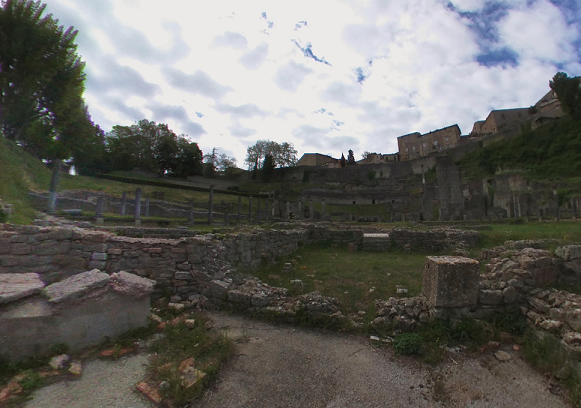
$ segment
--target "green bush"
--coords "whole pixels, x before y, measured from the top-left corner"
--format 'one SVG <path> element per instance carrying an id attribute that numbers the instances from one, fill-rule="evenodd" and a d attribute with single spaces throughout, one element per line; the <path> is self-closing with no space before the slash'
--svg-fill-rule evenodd
<path id="1" fill-rule="evenodd" d="M 418 333 L 402 333 L 394 338 L 392 345 L 395 352 L 399 354 L 406 355 L 418 355 L 422 354 L 423 348 L 422 339 Z"/>

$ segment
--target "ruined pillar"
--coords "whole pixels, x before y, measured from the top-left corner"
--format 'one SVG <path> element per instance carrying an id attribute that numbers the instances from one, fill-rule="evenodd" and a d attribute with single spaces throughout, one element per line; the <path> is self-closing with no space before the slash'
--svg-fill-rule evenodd
<path id="1" fill-rule="evenodd" d="M 103 208 L 104 210 L 104 198 L 100 195 L 97 200 L 96 207 L 96 224 L 99 225 L 103 225 L 104 223 Z"/>
<path id="2" fill-rule="evenodd" d="M 311 221 L 314 220 L 314 213 L 313 200 L 309 200 L 309 210 L 310 208 L 309 218 Z"/>
<path id="3" fill-rule="evenodd" d="M 252 196 L 249 196 L 249 202 L 248 219 L 248 223 L 251 223 L 252 221 Z"/>
<path id="4" fill-rule="evenodd" d="M 302 219 L 303 216 L 302 211 L 302 200 L 299 199 L 297 203 L 297 219 Z"/>
<path id="5" fill-rule="evenodd" d="M 559 221 L 560 216 L 559 207 L 558 193 L 556 189 L 553 191 L 554 195 L 555 214 L 555 220 L 558 221 Z"/>
<path id="6" fill-rule="evenodd" d="M 47 214 L 53 214 L 56 212 L 57 204 L 57 200 L 58 196 L 57 189 L 59 182 L 60 174 L 60 170 L 62 162 L 61 160 L 54 160 L 52 166 L 53 166 L 52 171 L 47 207 Z"/>
<path id="7" fill-rule="evenodd" d="M 228 211 L 227 209 L 224 213 L 224 224 L 225 226 L 229 226 L 229 216 Z"/>
<path id="8" fill-rule="evenodd" d="M 290 211 L 291 213 L 290 209 L 291 209 L 290 205 L 290 201 L 286 201 L 286 212 L 285 217 L 286 219 L 290 219 Z"/>
<path id="9" fill-rule="evenodd" d="M 188 224 L 194 225 L 194 203 L 193 199 L 190 199 L 189 202 L 189 207 L 188 220 Z"/>
<path id="10" fill-rule="evenodd" d="M 268 222 L 269 220 L 269 199 L 265 199 L 265 222 Z"/>
<path id="11" fill-rule="evenodd" d="M 122 194 L 121 203 L 121 215 L 124 216 L 126 215 L 126 206 L 127 196 L 125 190 Z"/>
<path id="12" fill-rule="evenodd" d="M 473 306 L 477 304 L 479 293 L 479 282 L 480 278 L 478 261 L 469 258 L 457 256 L 427 256 L 423 273 L 422 292 L 434 308 L 465 308 Z"/>
<path id="13" fill-rule="evenodd" d="M 145 200 L 145 204 L 144 215 L 145 217 L 149 217 L 149 208 L 150 200 L 148 196 L 146 196 Z"/>
<path id="14" fill-rule="evenodd" d="M 237 223 L 239 224 L 241 223 L 242 209 L 242 196 L 238 196 L 238 212 Z"/>
<path id="15" fill-rule="evenodd" d="M 325 205 L 325 199 L 321 199 L 321 205 L 322 209 L 321 216 L 321 220 L 324 221 L 325 219 L 326 210 Z"/>
<path id="16" fill-rule="evenodd" d="M 518 204 L 518 200 L 516 195 L 513 195 L 513 200 L 514 214 L 514 218 L 517 219 L 520 217 Z"/>
<path id="17" fill-rule="evenodd" d="M 210 225 L 212 224 L 213 220 L 213 204 L 214 186 L 212 185 L 210 185 L 209 198 L 209 204 L 208 221 Z"/>
<path id="18" fill-rule="evenodd" d="M 136 188 L 135 196 L 135 200 L 134 217 L 135 225 L 137 226 L 141 225 L 141 198 L 142 190 L 140 187 Z"/>

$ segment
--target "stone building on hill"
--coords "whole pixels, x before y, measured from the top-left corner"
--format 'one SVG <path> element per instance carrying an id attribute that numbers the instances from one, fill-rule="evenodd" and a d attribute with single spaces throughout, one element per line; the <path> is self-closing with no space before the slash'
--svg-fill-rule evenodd
<path id="1" fill-rule="evenodd" d="M 486 135 L 487 134 L 493 134 L 506 129 L 518 126 L 522 123 L 531 121 L 532 113 L 529 108 L 518 108 L 516 109 L 492 110 L 485 121 L 476 121 L 473 127 L 472 134 Z"/>
<path id="2" fill-rule="evenodd" d="M 423 135 L 418 132 L 398 137 L 398 143 L 399 157 L 400 161 L 411 160 L 420 157 L 427 156 L 428 154 L 456 147 L 459 143 L 461 132 L 459 126 L 456 124 L 451 126 L 436 130 Z"/>
<path id="3" fill-rule="evenodd" d="M 369 153 L 366 158 L 361 160 L 357 161 L 357 164 L 373 164 L 390 163 L 399 161 L 399 154 L 397 153 L 386 154 L 376 153 Z"/>
<path id="4" fill-rule="evenodd" d="M 304 153 L 297 163 L 297 166 L 319 166 L 336 167 L 337 164 L 339 168 L 340 166 L 339 159 L 335 159 L 330 156 L 317 153 Z"/>

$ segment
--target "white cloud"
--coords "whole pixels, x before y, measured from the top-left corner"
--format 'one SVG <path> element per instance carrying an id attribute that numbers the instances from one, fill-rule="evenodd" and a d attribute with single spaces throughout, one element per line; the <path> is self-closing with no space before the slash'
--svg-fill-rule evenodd
<path id="1" fill-rule="evenodd" d="M 507 16 L 498 26 L 503 43 L 518 53 L 522 59 L 528 58 L 539 59 L 550 62 L 567 61 L 577 57 L 575 53 L 574 41 L 579 38 L 578 28 L 568 26 L 561 11 L 553 4 L 545 0 L 538 0 L 530 6 L 526 6 L 510 11 Z"/>
<path id="2" fill-rule="evenodd" d="M 78 51 L 87 64 L 86 99 L 93 119 L 107 130 L 115 124 L 130 124 L 143 118 L 166 122 L 177 133 L 187 133 L 205 149 L 226 147 L 242 163 L 248 146 L 260 139 L 292 142 L 301 153 L 318 151 L 338 156 L 352 147 L 357 156 L 364 150 L 386 153 L 396 151 L 396 136 L 416 131 L 425 132 L 457 123 L 468 134 L 475 120 L 484 119 L 491 109 L 529 106 L 548 91 L 548 82 L 558 70 L 567 70 L 570 75 L 581 75 L 581 60 L 577 48 L 581 23 L 547 0 L 504 0 L 497 5 L 508 10 L 501 20 L 486 19 L 491 3 L 475 0 L 452 0 L 456 12 L 443 0 L 417 0 L 395 1 L 373 0 L 312 1 L 274 2 L 266 0 L 209 2 L 199 9 L 192 1 L 174 0 L 160 7 L 157 0 L 102 0 L 98 2 L 79 0 L 52 0 L 47 8 L 63 25 L 73 25 L 79 30 Z M 479 64 L 477 58 L 486 51 L 514 50 L 516 63 Z M 293 40 L 304 48 L 310 43 L 313 54 L 330 62 L 332 67 L 316 61 L 297 48 Z M 486 23 L 482 27 L 457 12 L 469 11 Z M 311 113 L 322 108 L 332 112 L 334 116 Z M 357 78 L 358 67 L 365 78 Z"/>

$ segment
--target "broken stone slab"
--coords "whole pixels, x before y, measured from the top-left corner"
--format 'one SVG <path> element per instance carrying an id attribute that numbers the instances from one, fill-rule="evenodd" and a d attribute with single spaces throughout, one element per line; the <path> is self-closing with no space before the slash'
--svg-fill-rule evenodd
<path id="1" fill-rule="evenodd" d="M 581 259 L 581 245 L 569 245 L 565 246 L 559 247 L 555 250 L 555 254 L 559 257 L 567 261 L 569 261 L 577 259 Z"/>
<path id="2" fill-rule="evenodd" d="M 78 298 L 87 293 L 93 290 L 108 285 L 111 276 L 96 269 L 81 273 L 70 277 L 62 281 L 54 283 L 44 288 L 43 293 L 48 298 L 49 302 L 58 303 L 69 300 Z"/>
<path id="3" fill-rule="evenodd" d="M 8 303 L 41 292 L 45 285 L 40 278 L 38 274 L 34 273 L 22 273 L 20 274 L 0 274 L 0 304 Z"/>
<path id="4" fill-rule="evenodd" d="M 497 305 L 502 303 L 503 297 L 503 291 L 499 290 L 481 290 L 479 293 L 479 302 L 484 305 Z"/>
<path id="5" fill-rule="evenodd" d="M 495 357 L 498 361 L 503 362 L 511 360 L 511 358 L 510 354 L 504 351 L 497 351 L 494 355 Z"/>
<path id="6" fill-rule="evenodd" d="M 118 293 L 139 299 L 152 293 L 156 284 L 156 281 L 138 276 L 124 271 L 113 273 L 110 278 L 110 285 L 113 290 Z"/>
<path id="7" fill-rule="evenodd" d="M 479 261 L 465 257 L 451 256 L 429 256 L 426 258 L 423 276 L 422 292 L 434 307 L 455 307 L 472 306 L 477 303 L 479 292 L 479 283 L 480 279 L 479 270 Z"/>

